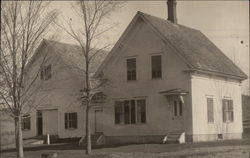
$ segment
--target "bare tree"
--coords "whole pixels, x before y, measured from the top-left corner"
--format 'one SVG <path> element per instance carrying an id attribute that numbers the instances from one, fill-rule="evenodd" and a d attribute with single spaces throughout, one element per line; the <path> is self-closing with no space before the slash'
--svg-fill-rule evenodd
<path id="1" fill-rule="evenodd" d="M 86 154 L 91 154 L 91 141 L 90 120 L 89 115 L 92 104 L 91 103 L 93 97 L 104 82 L 101 80 L 92 77 L 94 72 L 90 68 L 94 66 L 93 60 L 99 54 L 103 52 L 102 50 L 104 50 L 110 46 L 110 44 L 103 44 L 101 38 L 104 33 L 112 29 L 116 25 L 104 25 L 106 19 L 108 19 L 111 13 L 117 9 L 121 7 L 121 2 L 113 1 L 99 0 L 101 1 L 85 1 L 81 0 L 72 4 L 72 7 L 78 16 L 80 21 L 77 21 L 77 25 L 81 28 L 76 28 L 72 22 L 72 17 L 66 25 L 58 25 L 68 34 L 79 44 L 84 60 L 82 61 L 84 64 L 84 68 L 81 72 L 83 73 L 84 89 L 82 92 L 82 96 L 83 100 L 86 105 L 85 113 L 86 115 L 86 123 L 85 121 L 87 143 L 86 148 Z M 96 47 L 98 44 L 99 48 Z"/>
<path id="2" fill-rule="evenodd" d="M 0 63 L 0 77 L 1 81 L 0 90 L 0 99 L 8 109 L 9 113 L 15 119 L 15 135 L 16 143 L 17 157 L 24 157 L 23 148 L 22 125 L 22 117 L 25 112 L 29 112 L 29 107 L 33 106 L 33 102 L 29 99 L 40 86 L 35 87 L 33 86 L 39 75 L 39 71 L 28 78 L 25 76 L 27 65 L 30 59 L 38 45 L 48 32 L 51 24 L 57 18 L 57 11 L 46 12 L 46 9 L 50 3 L 39 1 L 3 1 L 1 4 L 1 40 Z M 43 62 L 46 61 L 44 57 Z"/>

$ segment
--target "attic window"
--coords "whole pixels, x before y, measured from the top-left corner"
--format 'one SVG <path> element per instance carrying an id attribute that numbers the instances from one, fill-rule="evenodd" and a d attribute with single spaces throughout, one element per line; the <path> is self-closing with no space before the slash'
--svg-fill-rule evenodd
<path id="1" fill-rule="evenodd" d="M 47 80 L 51 79 L 52 75 L 51 70 L 51 63 L 50 65 L 44 66 L 41 67 L 41 73 L 40 74 L 41 80 Z"/>

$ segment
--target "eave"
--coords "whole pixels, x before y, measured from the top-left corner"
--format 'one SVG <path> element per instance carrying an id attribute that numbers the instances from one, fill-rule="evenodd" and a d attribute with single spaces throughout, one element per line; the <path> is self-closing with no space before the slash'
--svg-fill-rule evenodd
<path id="1" fill-rule="evenodd" d="M 248 78 L 247 76 L 239 76 L 225 73 L 221 72 L 211 71 L 199 69 L 195 69 L 196 68 L 192 69 L 187 69 L 183 71 L 186 72 L 190 72 L 194 73 L 196 72 L 205 74 L 210 75 L 212 75 L 220 77 L 228 78 L 236 80 L 242 81 Z"/>

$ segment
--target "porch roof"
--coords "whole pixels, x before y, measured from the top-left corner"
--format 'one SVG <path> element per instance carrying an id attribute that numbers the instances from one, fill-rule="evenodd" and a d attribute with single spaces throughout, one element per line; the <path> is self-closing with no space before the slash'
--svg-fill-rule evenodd
<path id="1" fill-rule="evenodd" d="M 172 89 L 164 91 L 160 91 L 159 93 L 165 96 L 176 95 L 186 95 L 188 92 L 182 89 L 175 88 L 177 89 Z"/>

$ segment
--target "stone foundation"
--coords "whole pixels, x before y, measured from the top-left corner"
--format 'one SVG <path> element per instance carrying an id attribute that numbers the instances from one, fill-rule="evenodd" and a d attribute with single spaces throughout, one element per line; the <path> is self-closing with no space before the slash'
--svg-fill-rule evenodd
<path id="1" fill-rule="evenodd" d="M 225 133 L 220 135 L 218 134 L 198 134 L 190 135 L 186 135 L 186 141 L 189 142 L 199 142 L 212 141 L 223 140 L 238 139 L 242 139 L 242 133 Z"/>
<path id="2" fill-rule="evenodd" d="M 163 137 L 164 139 L 164 135 L 146 135 L 144 136 L 105 136 L 105 144 L 128 144 L 132 143 L 131 144 L 135 143 L 136 144 L 153 143 L 162 143 Z"/>

